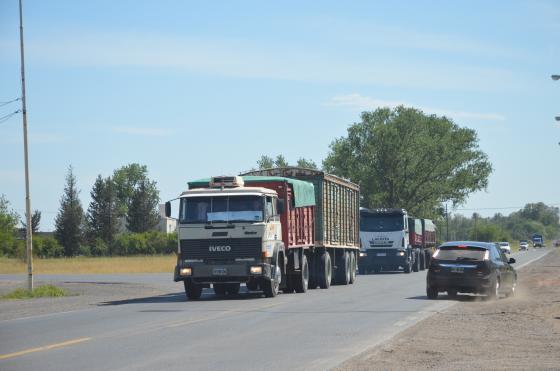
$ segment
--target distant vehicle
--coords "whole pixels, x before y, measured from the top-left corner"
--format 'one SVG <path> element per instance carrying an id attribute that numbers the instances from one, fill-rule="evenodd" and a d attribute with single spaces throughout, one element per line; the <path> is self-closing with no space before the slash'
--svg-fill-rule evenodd
<path id="1" fill-rule="evenodd" d="M 519 250 L 521 251 L 525 251 L 529 249 L 529 245 L 528 241 L 524 240 L 521 240 L 519 243 Z"/>
<path id="2" fill-rule="evenodd" d="M 433 256 L 428 270 L 426 291 L 429 299 L 437 299 L 439 292 L 446 292 L 451 298 L 456 297 L 457 293 L 471 293 L 484 294 L 491 298 L 497 298 L 501 295 L 510 296 L 514 295 L 517 283 L 517 274 L 511 264 L 515 263 L 515 259 L 506 257 L 496 244 L 492 243 L 465 241 L 446 242 L 437 248 Z"/>
<path id="3" fill-rule="evenodd" d="M 533 234 L 532 239 L 533 247 L 537 248 L 540 247 L 545 247 L 544 239 L 542 235 L 538 234 Z"/>
<path id="4" fill-rule="evenodd" d="M 360 237 L 361 245 L 358 265 L 360 274 L 365 274 L 370 271 L 377 272 L 384 270 L 395 270 L 402 268 L 405 273 L 416 272 L 426 269 L 436 245 L 436 230 L 435 225 L 430 219 L 420 219 L 411 217 L 405 209 L 390 209 L 384 208 L 372 209 L 360 208 Z"/>
<path id="5" fill-rule="evenodd" d="M 509 243 L 510 242 L 499 242 L 498 244 L 499 246 L 505 253 L 510 254 L 511 252 L 511 247 Z"/>
<path id="6" fill-rule="evenodd" d="M 555 248 L 556 247 L 560 247 L 560 240 L 555 240 L 554 243 Z"/>

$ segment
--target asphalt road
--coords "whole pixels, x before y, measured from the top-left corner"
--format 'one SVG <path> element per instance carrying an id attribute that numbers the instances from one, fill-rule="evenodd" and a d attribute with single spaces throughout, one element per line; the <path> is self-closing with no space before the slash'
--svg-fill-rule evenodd
<path id="1" fill-rule="evenodd" d="M 170 275 L 68 276 L 50 276 L 45 278 L 51 279 L 111 282 L 147 282 L 170 288 L 167 295 L 100 304 L 94 308 L 4 321 L 0 321 L 0 370 L 149 370 L 160 369 L 233 370 L 290 369 L 321 370 L 336 366 L 345 360 L 385 340 L 422 319 L 455 303 L 443 295 L 436 302 L 425 298 L 425 272 L 407 274 L 399 273 L 359 276 L 356 284 L 349 286 L 334 286 L 327 290 L 311 290 L 304 294 L 291 294 L 269 299 L 245 293 L 234 299 L 217 298 L 211 289 L 206 291 L 200 301 L 185 301 L 182 283 L 172 283 Z M 513 254 L 519 267 L 542 256 L 544 249 Z M 1 276 L 7 279 L 15 276 Z"/>

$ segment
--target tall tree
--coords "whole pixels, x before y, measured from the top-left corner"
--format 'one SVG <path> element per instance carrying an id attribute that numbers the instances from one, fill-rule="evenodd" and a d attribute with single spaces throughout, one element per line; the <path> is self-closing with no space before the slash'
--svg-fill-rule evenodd
<path id="1" fill-rule="evenodd" d="M 39 210 L 35 210 L 32 215 L 31 221 L 32 225 L 32 233 L 34 233 L 38 232 L 42 214 Z M 27 227 L 26 220 L 22 219 L 21 224 L 26 231 Z"/>
<path id="2" fill-rule="evenodd" d="M 271 157 L 264 155 L 262 155 L 260 159 L 261 160 L 257 160 L 257 164 L 259 169 L 266 169 L 273 168 L 274 166 L 274 161 Z"/>
<path id="3" fill-rule="evenodd" d="M 89 205 L 86 217 L 88 230 L 88 237 L 92 242 L 98 238 L 102 239 L 110 248 L 119 230 L 119 216 L 117 206 L 117 201 L 114 183 L 111 178 L 104 179 L 99 174 L 90 193 L 92 200 Z"/>
<path id="4" fill-rule="evenodd" d="M 157 224 L 159 220 L 158 204 L 159 200 L 159 193 L 155 186 L 155 182 L 151 182 L 147 180 L 141 180 L 138 185 L 132 196 L 131 202 L 129 207 L 127 219 L 128 229 L 133 232 L 145 232 L 154 228 Z"/>
<path id="5" fill-rule="evenodd" d="M 462 203 L 470 193 L 483 189 L 487 186 L 492 167 L 486 155 L 479 149 L 477 135 L 474 130 L 460 127 L 447 118 L 424 114 L 417 109 L 400 106 L 395 109 L 381 108 L 371 112 L 362 112 L 361 122 L 351 125 L 348 130 L 348 135 L 335 140 L 330 147 L 331 151 L 323 163 L 325 170 L 352 180 L 360 185 L 363 198 L 363 207 L 402 207 L 417 215 L 426 216 L 437 216 L 441 202 L 450 201 L 456 204 Z"/>
<path id="6" fill-rule="evenodd" d="M 79 197 L 79 190 L 77 189 L 76 178 L 73 172 L 72 166 L 69 166 L 66 178 L 66 183 L 63 194 L 60 201 L 60 208 L 55 220 L 55 236 L 59 243 L 63 246 L 65 256 L 72 256 L 76 254 L 82 241 L 83 235 L 83 227 L 84 215 L 82 206 Z"/>
<path id="7" fill-rule="evenodd" d="M 137 163 L 132 163 L 115 170 L 112 178 L 115 186 L 119 215 L 122 216 L 126 216 L 134 193 L 141 182 L 147 180 L 147 175 L 148 171 L 146 165 L 141 165 Z"/>
<path id="8" fill-rule="evenodd" d="M 289 166 L 288 162 L 282 154 L 278 154 L 274 162 L 274 165 L 279 168 L 284 168 Z"/>

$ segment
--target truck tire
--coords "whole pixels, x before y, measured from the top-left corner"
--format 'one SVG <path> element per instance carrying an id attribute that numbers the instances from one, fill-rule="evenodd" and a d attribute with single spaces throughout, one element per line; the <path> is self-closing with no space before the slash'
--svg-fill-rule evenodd
<path id="1" fill-rule="evenodd" d="M 350 269 L 351 267 L 350 276 L 350 282 L 348 283 L 353 284 L 356 280 L 356 256 L 355 252 L 350 252 Z"/>
<path id="2" fill-rule="evenodd" d="M 314 252 L 309 255 L 308 265 L 309 263 L 309 274 L 308 289 L 316 289 L 318 285 L 317 272 L 317 256 Z"/>
<path id="3" fill-rule="evenodd" d="M 335 283 L 342 285 L 348 285 L 350 280 L 350 258 L 348 252 L 344 251 L 340 256 L 339 263 L 335 272 Z"/>
<path id="4" fill-rule="evenodd" d="M 230 283 L 225 286 L 228 295 L 236 295 L 239 293 L 240 289 L 240 284 L 238 283 Z"/>
<path id="5" fill-rule="evenodd" d="M 409 259 L 405 264 L 403 268 L 404 268 L 404 273 L 411 273 L 412 269 L 412 259 Z"/>
<path id="6" fill-rule="evenodd" d="M 185 289 L 186 297 L 191 300 L 195 300 L 200 298 L 202 291 L 202 286 L 196 284 L 191 282 L 185 281 L 184 280 L 184 285 Z"/>
<path id="7" fill-rule="evenodd" d="M 275 272 L 274 272 L 270 280 L 266 279 L 262 279 L 261 286 L 266 297 L 275 297 L 278 295 L 279 291 L 280 283 L 276 276 Z M 280 266 L 279 268 L 278 263 L 276 261 L 275 270 L 280 270 Z M 290 280 L 287 280 L 287 283 L 289 287 Z M 282 277 L 282 275 L 279 276 Z"/>
<path id="8" fill-rule="evenodd" d="M 307 292 L 309 279 L 309 268 L 306 256 L 307 255 L 303 254 L 301 265 L 302 266 L 301 271 L 299 274 L 290 277 L 292 280 L 294 289 L 296 293 L 303 293 Z"/>
<path id="9" fill-rule="evenodd" d="M 331 259 L 329 253 L 325 250 L 323 250 L 320 255 L 318 261 L 318 276 L 319 280 L 318 284 L 321 289 L 327 289 L 330 287 L 332 276 L 332 268 Z"/>
<path id="10" fill-rule="evenodd" d="M 414 272 L 418 272 L 420 268 L 419 253 L 418 251 L 415 251 L 413 254 L 414 259 L 412 267 L 412 269 Z"/>
<path id="11" fill-rule="evenodd" d="M 217 284 L 213 284 L 213 288 L 216 295 L 222 296 L 226 294 L 226 284 L 219 284 L 215 283 Z"/>

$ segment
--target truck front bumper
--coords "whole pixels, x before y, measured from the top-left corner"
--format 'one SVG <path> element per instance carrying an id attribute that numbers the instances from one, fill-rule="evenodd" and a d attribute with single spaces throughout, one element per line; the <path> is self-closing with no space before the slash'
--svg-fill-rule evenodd
<path id="1" fill-rule="evenodd" d="M 391 267 L 404 266 L 408 263 L 408 258 L 406 250 L 396 249 L 369 249 L 365 251 L 361 251 L 358 264 L 363 267 L 367 269 L 371 269 L 377 267 Z"/>
<path id="2" fill-rule="evenodd" d="M 174 281 L 188 281 L 202 284 L 221 283 L 245 283 L 252 279 L 266 279 L 270 280 L 272 276 L 272 265 L 266 262 L 238 262 L 218 263 L 191 262 L 187 263 L 183 262 L 179 262 L 175 268 Z"/>

